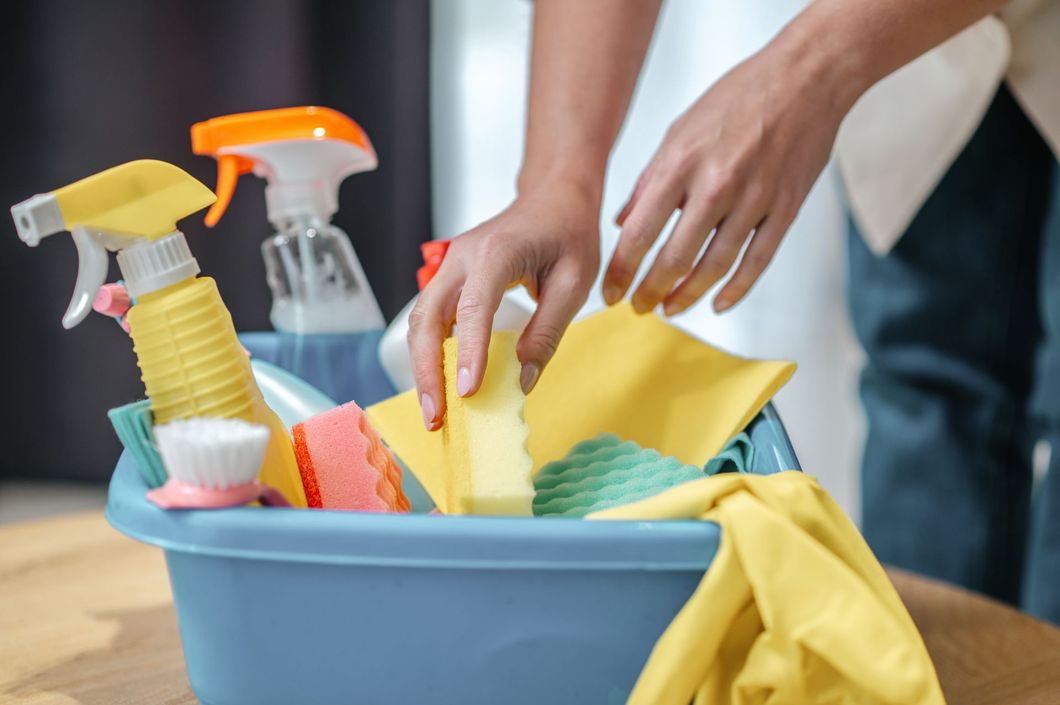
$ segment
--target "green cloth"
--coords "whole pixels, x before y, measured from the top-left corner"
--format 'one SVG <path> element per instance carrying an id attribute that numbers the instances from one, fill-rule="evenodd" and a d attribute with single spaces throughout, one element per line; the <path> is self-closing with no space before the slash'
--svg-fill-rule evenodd
<path id="1" fill-rule="evenodd" d="M 135 459 L 139 472 L 149 488 L 157 488 L 166 482 L 168 476 L 154 443 L 153 434 L 153 419 L 149 400 L 145 399 L 112 409 L 108 412 L 108 416 L 120 441 Z"/>
<path id="2" fill-rule="evenodd" d="M 754 454 L 754 448 L 751 440 L 747 433 L 741 432 L 729 441 L 719 454 L 709 460 L 704 467 L 705 474 L 711 476 L 721 473 L 751 473 Z"/>

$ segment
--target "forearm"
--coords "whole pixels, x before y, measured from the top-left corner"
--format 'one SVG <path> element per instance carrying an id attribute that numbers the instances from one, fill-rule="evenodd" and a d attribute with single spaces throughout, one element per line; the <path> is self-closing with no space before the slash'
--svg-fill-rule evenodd
<path id="1" fill-rule="evenodd" d="M 977 21 L 1003 7 L 1008 0 L 816 0 L 778 35 L 767 50 L 778 54 L 782 64 L 807 69 L 800 74 L 809 80 L 831 87 L 831 97 L 840 109 L 848 110 L 863 92 L 890 73 L 915 59 Z"/>
<path id="2" fill-rule="evenodd" d="M 535 7 L 526 144 L 523 164 L 518 183 L 520 193 L 529 190 L 546 181 L 560 179 L 572 186 L 584 189 L 589 196 L 599 199 L 608 157 L 627 110 L 651 36 L 662 0 L 537 0 Z"/>

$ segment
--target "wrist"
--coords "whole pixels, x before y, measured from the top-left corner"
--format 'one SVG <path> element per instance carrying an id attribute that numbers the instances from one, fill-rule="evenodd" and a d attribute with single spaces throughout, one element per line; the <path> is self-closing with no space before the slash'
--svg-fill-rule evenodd
<path id="1" fill-rule="evenodd" d="M 573 196 L 592 206 L 599 212 L 602 199 L 605 165 L 594 167 L 588 164 L 563 163 L 536 164 L 528 158 L 519 174 L 517 182 L 517 194 L 521 198 L 541 193 L 558 192 L 566 196 Z"/>
<path id="2" fill-rule="evenodd" d="M 877 79 L 872 70 L 872 51 L 867 42 L 842 24 L 842 18 L 820 10 L 818 6 L 812 5 L 782 30 L 764 51 L 772 52 L 780 67 L 784 67 L 785 75 L 794 77 L 795 82 L 816 96 L 840 120 Z"/>

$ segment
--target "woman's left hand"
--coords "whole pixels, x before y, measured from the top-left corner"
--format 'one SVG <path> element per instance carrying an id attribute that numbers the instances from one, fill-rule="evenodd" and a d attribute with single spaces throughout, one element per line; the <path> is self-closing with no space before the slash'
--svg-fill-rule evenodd
<path id="1" fill-rule="evenodd" d="M 717 312 L 727 309 L 744 297 L 766 267 L 828 159 L 840 122 L 854 102 L 838 70 L 817 59 L 802 43 L 793 51 L 782 41 L 776 41 L 731 71 L 704 93 L 672 126 L 617 219 L 622 233 L 603 282 L 603 296 L 612 305 L 625 296 L 644 258 L 675 210 L 680 209 L 680 218 L 632 297 L 633 308 L 642 314 L 662 303 L 667 316 L 687 309 L 732 270 L 746 242 L 746 251 L 713 302 Z"/>

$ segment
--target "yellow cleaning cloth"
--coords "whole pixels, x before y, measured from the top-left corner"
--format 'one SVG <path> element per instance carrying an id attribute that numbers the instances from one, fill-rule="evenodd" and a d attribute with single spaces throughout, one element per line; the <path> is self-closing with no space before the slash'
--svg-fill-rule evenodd
<path id="1" fill-rule="evenodd" d="M 640 502 L 592 514 L 589 519 L 700 519 L 716 521 L 722 528 L 720 548 L 698 587 L 656 644 L 628 701 L 628 705 L 686 705 L 694 699 L 695 705 L 833 705 L 849 704 L 941 705 L 945 702 L 932 664 L 918 632 L 891 583 L 854 526 L 812 477 L 795 471 L 766 476 L 745 474 L 721 475 L 690 482 Z"/>
<path id="2" fill-rule="evenodd" d="M 562 458 L 573 444 L 608 432 L 687 463 L 701 466 L 720 451 L 729 439 L 742 430 L 790 377 L 796 367 L 790 362 L 747 360 L 727 354 L 683 332 L 653 314 L 637 316 L 628 304 L 620 304 L 573 323 L 537 386 L 526 398 L 525 416 L 530 432 L 528 447 L 535 472 L 545 463 Z M 416 476 L 439 508 L 447 505 L 441 432 L 426 432 L 414 389 L 367 408 L 368 417 L 394 452 Z"/>
<path id="3" fill-rule="evenodd" d="M 451 337 L 444 342 L 443 353 L 447 411 L 442 434 L 446 457 L 446 504 L 438 506 L 445 514 L 463 514 L 533 516 L 532 505 L 535 494 L 531 471 L 532 462 L 527 452 L 528 429 L 523 416 L 524 396 L 519 383 L 520 367 L 515 350 L 517 334 L 510 332 L 497 332 L 491 337 L 488 365 L 481 385 L 476 394 L 462 399 L 456 392 L 457 362 L 457 340 Z"/>

